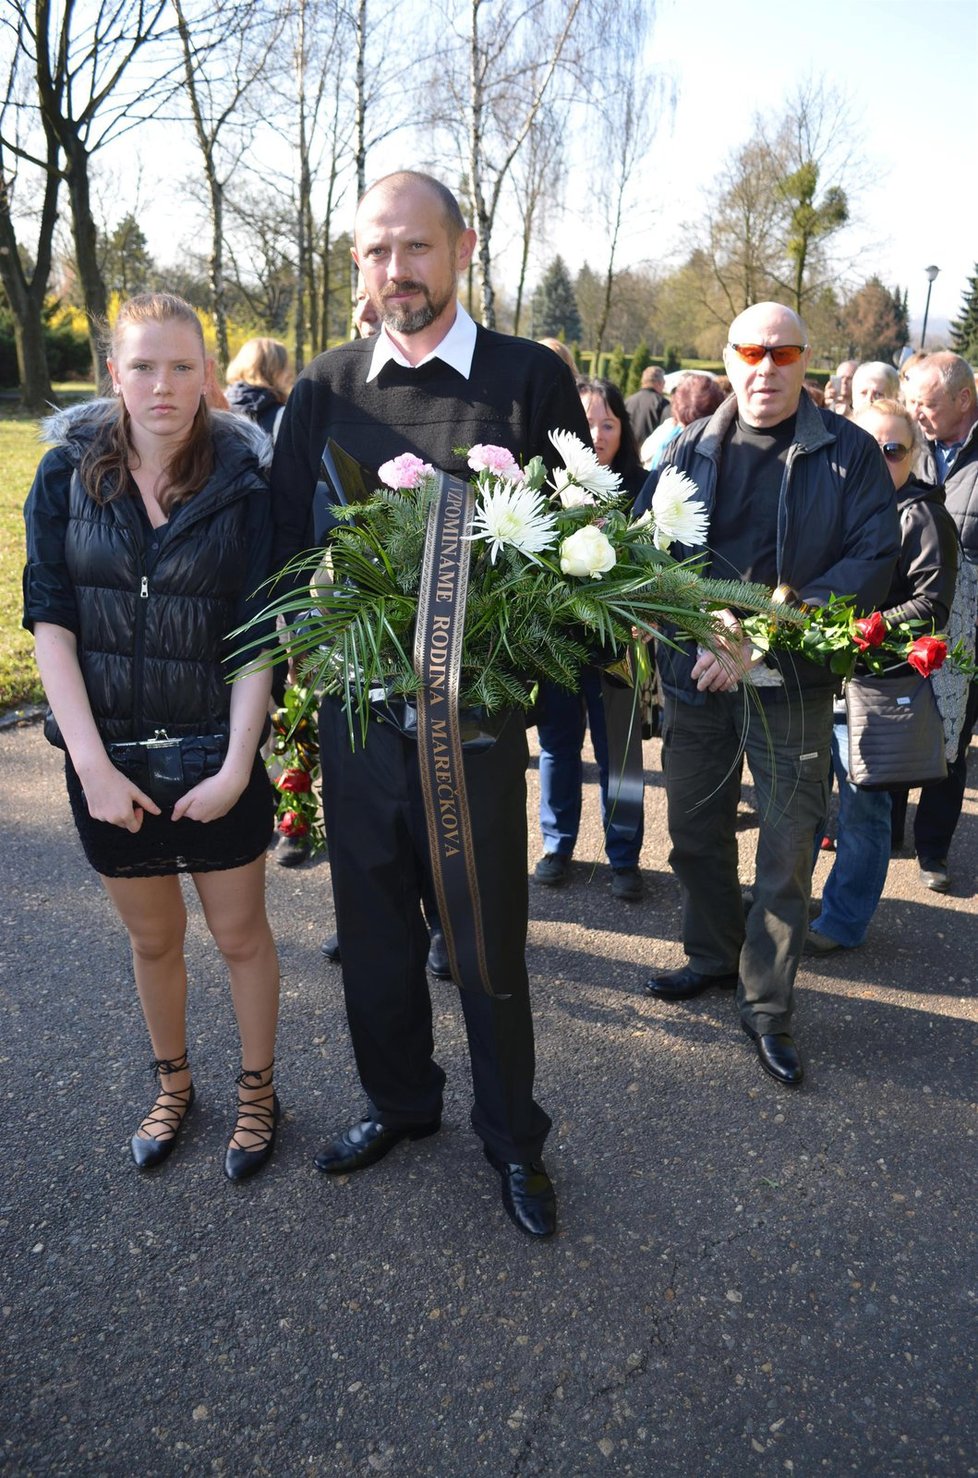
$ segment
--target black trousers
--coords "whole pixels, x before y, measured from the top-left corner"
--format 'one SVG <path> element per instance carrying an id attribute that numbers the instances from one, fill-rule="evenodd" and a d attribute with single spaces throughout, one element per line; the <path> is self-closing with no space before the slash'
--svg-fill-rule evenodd
<path id="1" fill-rule="evenodd" d="M 432 884 L 416 742 L 386 722 L 370 722 L 366 743 L 352 743 L 340 702 L 327 698 L 320 709 L 320 733 L 324 807 L 334 898 L 340 935 L 346 1009 L 360 1079 L 378 1117 L 387 1125 L 423 1123 L 440 1117 L 445 1074 L 434 1058 L 431 1000 L 425 966 L 429 942 L 421 911 L 421 896 Z M 468 990 L 460 992 L 469 1045 L 474 1093 L 472 1127 L 494 1154 L 508 1162 L 538 1159 L 551 1122 L 533 1098 L 534 1044 L 525 956 L 528 908 L 526 802 L 527 746 L 522 716 L 514 713 L 490 750 L 465 754 L 465 772 L 490 974 L 504 1000 Z"/>
<path id="2" fill-rule="evenodd" d="M 972 735 L 978 722 L 978 681 L 973 681 L 969 687 L 964 723 L 955 759 L 948 764 L 947 779 L 921 788 L 914 820 L 914 844 L 916 854 L 922 866 L 946 862 L 954 834 L 960 818 L 967 782 L 968 753 Z M 893 826 L 894 838 L 902 842 L 909 790 L 906 786 L 894 790 Z"/>

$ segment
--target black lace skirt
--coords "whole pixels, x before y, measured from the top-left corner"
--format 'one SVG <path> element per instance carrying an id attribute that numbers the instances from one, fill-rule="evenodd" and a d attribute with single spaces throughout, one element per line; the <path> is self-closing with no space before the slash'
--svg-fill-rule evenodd
<path id="1" fill-rule="evenodd" d="M 268 848 L 273 833 L 276 804 L 275 793 L 261 757 L 257 755 L 248 785 L 228 814 L 207 824 L 184 818 L 174 823 L 166 810 L 159 817 L 145 812 L 141 828 L 135 833 L 91 817 L 78 776 L 66 755 L 66 781 L 72 813 L 87 860 L 98 873 L 110 877 L 140 877 L 227 870 L 248 864 Z"/>

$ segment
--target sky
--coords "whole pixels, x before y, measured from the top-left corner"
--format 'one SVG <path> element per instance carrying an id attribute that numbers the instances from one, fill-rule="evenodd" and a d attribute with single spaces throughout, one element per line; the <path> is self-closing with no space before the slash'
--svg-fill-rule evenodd
<path id="1" fill-rule="evenodd" d="M 726 155 L 751 135 L 754 116 L 773 117 L 782 111 L 785 97 L 809 76 L 822 78 L 848 97 L 864 144 L 860 151 L 870 183 L 857 204 L 862 224 L 848 235 L 853 249 L 863 248 L 861 278 L 876 270 L 886 283 L 908 288 L 911 319 L 921 318 L 927 289 L 926 266 L 941 268 L 932 288 L 930 317 L 957 317 L 964 289 L 978 262 L 978 191 L 975 186 L 978 127 L 978 0 L 824 0 L 812 5 L 789 0 L 658 0 L 650 52 L 654 65 L 674 76 L 679 89 L 674 120 L 661 126 L 647 156 L 648 193 L 656 214 L 644 230 L 655 245 L 636 235 L 627 245 L 638 256 L 656 255 L 679 244 L 681 222 L 702 216 L 701 187 L 708 185 Z"/>
<path id="2" fill-rule="evenodd" d="M 958 315 L 964 290 L 978 263 L 978 191 L 974 186 L 978 109 L 978 0 L 821 0 L 817 5 L 778 0 L 657 0 L 648 54 L 649 66 L 673 79 L 678 97 L 674 114 L 662 120 L 649 145 L 637 194 L 621 244 L 619 262 L 679 263 L 683 254 L 682 225 L 702 219 L 704 194 L 728 155 L 751 136 L 755 116 L 779 117 L 791 92 L 809 78 L 822 79 L 848 98 L 865 186 L 855 203 L 859 219 L 840 242 L 850 266 L 846 286 L 853 288 L 875 271 L 889 285 L 908 289 L 911 321 L 920 324 L 927 289 L 926 266 L 939 266 L 929 309 L 932 327 Z M 604 266 L 604 250 L 587 208 L 587 172 L 571 172 L 566 213 L 555 220 L 534 264 L 537 277 L 558 250 L 575 270 L 588 254 L 592 267 Z M 186 199 L 178 187 L 146 190 L 147 179 L 158 179 L 173 142 L 165 152 L 155 148 L 144 162 L 142 193 L 151 247 L 162 262 L 173 260 L 174 206 L 179 199 L 181 226 L 186 222 Z M 368 159 L 369 175 L 417 162 L 402 139 Z M 516 281 L 504 223 L 493 243 L 502 254 L 498 276 L 503 287 Z M 192 148 L 172 152 L 172 169 L 195 168 Z"/>

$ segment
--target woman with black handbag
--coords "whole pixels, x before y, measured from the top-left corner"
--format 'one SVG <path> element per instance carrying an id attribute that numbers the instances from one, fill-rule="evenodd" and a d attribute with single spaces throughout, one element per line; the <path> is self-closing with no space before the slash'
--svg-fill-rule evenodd
<path id="1" fill-rule="evenodd" d="M 129 933 L 137 987 L 153 1049 L 160 1092 L 130 1142 L 139 1169 L 157 1167 L 171 1154 L 195 1096 L 186 1050 L 185 909 L 179 874 L 190 873 L 213 936 L 228 966 L 242 1053 L 236 1125 L 225 1155 L 225 1174 L 238 1181 L 260 1169 L 272 1152 L 279 1113 L 272 1077 L 279 991 L 278 961 L 265 910 L 265 852 L 272 834 L 275 799 L 258 751 L 267 717 L 271 672 L 255 670 L 229 685 L 227 634 L 263 604 L 254 594 L 270 568 L 270 497 L 261 464 L 271 446 L 262 432 L 236 416 L 208 411 L 211 370 L 197 313 L 181 299 L 159 292 L 123 303 L 108 343 L 111 398 L 89 402 L 53 418 L 46 429 L 57 445 L 43 457 L 26 505 L 25 625 L 34 632 L 37 664 L 53 712 L 48 737 L 65 749 L 69 800 L 82 845 Z"/>
<path id="2" fill-rule="evenodd" d="M 911 474 L 915 441 L 914 424 L 906 408 L 898 402 L 881 398 L 854 418 L 879 444 L 892 480 L 900 516 L 901 548 L 891 587 L 880 613 L 888 629 L 909 621 L 921 623 L 917 635 L 944 629 L 955 590 L 958 561 L 958 540 L 955 525 L 945 507 L 943 489 L 922 482 Z M 866 789 L 849 781 L 849 743 L 844 712 L 835 719 L 832 744 L 833 766 L 839 783 L 840 805 L 834 864 L 822 890 L 821 912 L 807 933 L 806 954 L 819 955 L 862 944 L 884 888 L 891 850 L 891 796 L 886 789 Z"/>

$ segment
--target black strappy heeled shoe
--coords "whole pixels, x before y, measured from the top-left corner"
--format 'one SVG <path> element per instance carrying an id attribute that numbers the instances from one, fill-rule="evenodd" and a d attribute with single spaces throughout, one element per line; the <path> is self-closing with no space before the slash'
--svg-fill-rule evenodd
<path id="1" fill-rule="evenodd" d="M 137 1133 L 130 1141 L 131 1155 L 139 1170 L 152 1169 L 164 1162 L 173 1151 L 180 1131 L 194 1102 L 195 1092 L 192 1081 L 187 1088 L 173 1091 L 162 1088 L 162 1075 L 172 1075 L 189 1069 L 186 1052 L 176 1060 L 158 1059 L 153 1061 L 152 1067 L 161 1089 L 152 1108 L 142 1121 L 140 1127 L 146 1126 L 152 1131 L 145 1135 Z"/>
<path id="2" fill-rule="evenodd" d="M 242 1070 L 235 1080 L 237 1086 L 246 1090 L 271 1089 L 270 1102 L 268 1097 L 245 1101 L 239 1099 L 238 1114 L 231 1142 L 227 1149 L 224 1166 L 226 1176 L 233 1182 L 239 1182 L 255 1174 L 269 1160 L 274 1147 L 278 1123 L 281 1116 L 280 1104 L 272 1086 L 274 1061 L 262 1070 Z M 240 1148 L 232 1142 L 239 1135 L 249 1135 L 260 1141 L 254 1148 Z"/>

